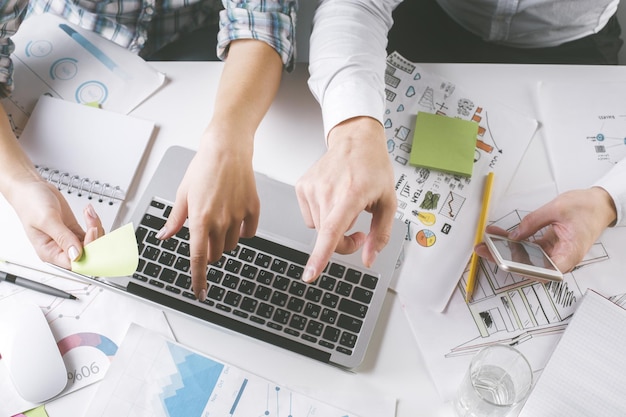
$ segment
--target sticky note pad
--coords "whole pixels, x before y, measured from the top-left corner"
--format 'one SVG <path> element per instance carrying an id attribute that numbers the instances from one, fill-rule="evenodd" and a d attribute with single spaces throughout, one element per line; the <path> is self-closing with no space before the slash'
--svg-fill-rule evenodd
<path id="1" fill-rule="evenodd" d="M 415 126 L 413 142 L 409 161 L 411 165 L 467 176 L 472 175 L 478 130 L 478 124 L 475 122 L 428 113 L 418 112 Z"/>
<path id="2" fill-rule="evenodd" d="M 133 225 L 129 223 L 95 240 L 84 246 L 83 250 L 83 254 L 79 260 L 71 263 L 71 270 L 78 273 L 89 276 L 109 277 L 126 276 L 133 274 L 137 268 L 139 260 L 137 243 Z"/>

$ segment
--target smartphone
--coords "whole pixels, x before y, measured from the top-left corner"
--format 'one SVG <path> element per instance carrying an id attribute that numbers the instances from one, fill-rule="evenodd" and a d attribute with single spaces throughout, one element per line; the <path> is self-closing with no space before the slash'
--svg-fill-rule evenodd
<path id="1" fill-rule="evenodd" d="M 535 243 L 527 241 L 514 241 L 502 236 L 486 233 L 485 236 L 485 242 L 496 262 L 502 269 L 528 277 L 554 281 L 563 281 L 563 275 L 544 251 L 541 246 Z"/>

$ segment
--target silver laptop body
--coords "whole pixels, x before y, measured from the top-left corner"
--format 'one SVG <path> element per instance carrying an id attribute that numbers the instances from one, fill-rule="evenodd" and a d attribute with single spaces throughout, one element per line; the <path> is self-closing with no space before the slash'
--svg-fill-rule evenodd
<path id="1" fill-rule="evenodd" d="M 316 233 L 304 225 L 293 186 L 256 173 L 256 183 L 261 205 L 261 214 L 256 238 L 242 239 L 236 250 L 225 254 L 220 261 L 207 267 L 208 298 L 203 304 L 195 298 L 190 287 L 191 280 L 185 253 L 188 249 L 186 228 L 165 242 L 153 237 L 162 224 L 175 199 L 175 192 L 195 152 L 177 145 L 168 149 L 137 205 L 132 217 L 139 245 L 140 263 L 136 273 L 131 277 L 114 280 L 116 287 L 141 298 L 201 320 L 226 328 L 340 367 L 353 368 L 361 363 L 374 330 L 403 243 L 405 227 L 401 221 L 395 220 L 391 239 L 370 270 L 363 268 L 359 252 L 351 255 L 335 255 L 320 278 L 313 284 L 305 284 L 299 276 L 315 241 Z M 364 212 L 355 225 L 362 230 L 369 230 L 370 215 Z"/>

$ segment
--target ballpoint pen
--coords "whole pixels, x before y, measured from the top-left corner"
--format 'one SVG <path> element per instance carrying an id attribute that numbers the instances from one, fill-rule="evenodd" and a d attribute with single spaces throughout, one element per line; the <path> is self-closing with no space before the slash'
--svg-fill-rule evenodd
<path id="1" fill-rule="evenodd" d="M 75 296 L 66 292 L 51 286 L 35 281 L 23 277 L 17 276 L 0 270 L 0 281 L 6 281 L 22 287 L 57 297 L 69 299 L 78 299 Z"/>

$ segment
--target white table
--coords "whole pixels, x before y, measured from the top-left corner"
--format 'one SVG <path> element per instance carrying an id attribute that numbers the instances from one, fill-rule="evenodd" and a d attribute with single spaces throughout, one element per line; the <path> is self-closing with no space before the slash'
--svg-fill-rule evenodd
<path id="1" fill-rule="evenodd" d="M 450 409 L 442 401 L 432 383 L 397 296 L 390 291 L 364 363 L 354 372 L 347 372 L 288 351 L 178 314 L 168 313 L 168 319 L 177 339 L 185 345 L 293 388 L 310 387 L 315 392 L 357 393 L 361 395 L 382 395 L 397 398 L 397 417 L 452 416 Z M 167 74 L 169 81 L 167 85 L 135 110 L 132 115 L 158 121 L 159 131 L 140 170 L 139 178 L 130 194 L 129 209 L 145 187 L 159 160 L 170 145 L 177 144 L 195 149 L 199 137 L 210 118 L 222 63 L 208 63 L 155 62 L 155 67 Z M 256 170 L 293 184 L 325 150 L 319 108 L 306 87 L 306 66 L 300 63 L 295 73 L 286 75 L 277 99 L 257 133 L 254 161 Z M 424 69 L 438 74 L 489 102 L 502 103 L 534 118 L 539 118 L 535 102 L 538 81 L 601 79 L 605 81 L 624 79 L 626 67 L 614 67 L 459 64 L 423 64 Z M 552 180 L 539 129 L 510 187 L 510 191 L 522 191 Z M 96 392 L 93 386 L 51 403 L 48 407 L 50 416 L 82 416 L 90 398 Z"/>

